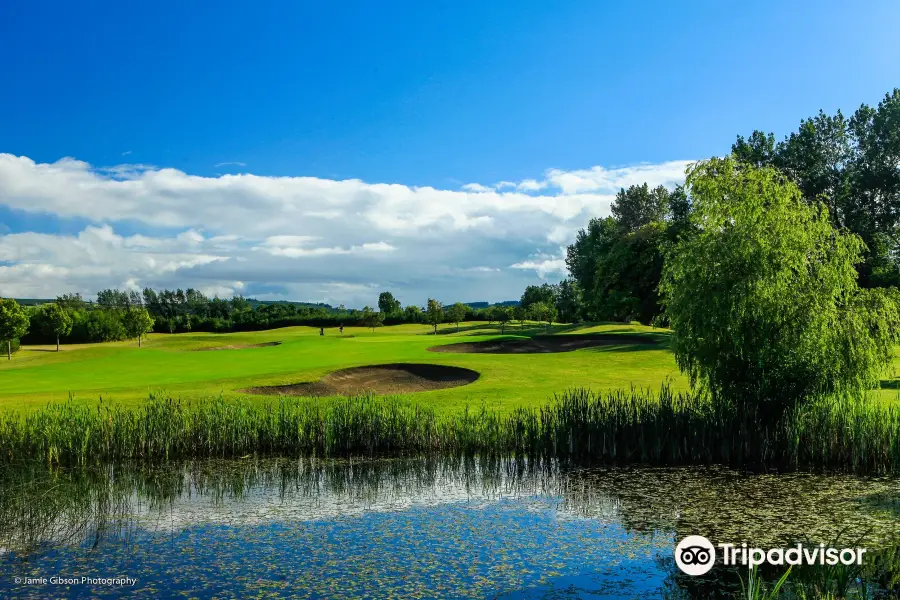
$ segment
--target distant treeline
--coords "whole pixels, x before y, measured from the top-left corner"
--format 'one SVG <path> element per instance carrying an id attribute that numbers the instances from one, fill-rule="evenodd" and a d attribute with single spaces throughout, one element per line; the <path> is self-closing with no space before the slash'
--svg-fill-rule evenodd
<path id="1" fill-rule="evenodd" d="M 458 303 L 444 310 L 440 303 L 432 301 L 431 308 L 412 305 L 404 307 L 388 292 L 381 293 L 378 311 L 367 306 L 361 310 L 320 304 L 284 302 L 264 302 L 237 296 L 227 299 L 207 296 L 195 289 L 157 290 L 146 288 L 142 292 L 107 289 L 99 292 L 95 300 L 86 300 L 79 294 L 64 294 L 51 301 L 36 302 L 21 306 L 28 318 L 27 332 L 19 338 L 22 344 L 40 344 L 61 343 L 88 343 L 118 341 L 135 337 L 128 326 L 129 315 L 145 311 L 152 321 L 152 332 L 162 333 L 250 331 L 292 326 L 334 327 L 345 326 L 375 326 L 408 323 L 442 323 L 456 320 L 509 321 L 514 317 L 508 304 L 476 308 Z M 67 317 L 72 326 L 61 330 L 50 321 L 59 311 L 46 311 L 48 304 L 55 304 Z"/>

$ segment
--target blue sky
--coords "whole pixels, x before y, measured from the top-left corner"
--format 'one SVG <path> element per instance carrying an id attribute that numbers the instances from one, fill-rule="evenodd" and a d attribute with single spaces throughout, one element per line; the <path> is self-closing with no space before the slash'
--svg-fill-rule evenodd
<path id="1" fill-rule="evenodd" d="M 33 232 L 57 236 L 57 240 L 0 237 L 0 293 L 53 293 L 102 285 L 182 284 L 197 275 L 216 291 L 279 289 L 300 299 L 363 302 L 373 289 L 388 285 L 406 287 L 412 302 L 455 289 L 422 273 L 398 276 L 405 263 L 388 262 L 391 278 L 345 273 L 338 264 L 314 283 L 292 273 L 319 269 L 325 256 L 352 256 L 351 248 L 381 243 L 395 247 L 394 257 L 420 254 L 416 246 L 399 244 L 395 227 L 359 224 L 358 212 L 338 210 L 384 190 L 357 189 L 354 202 L 329 199 L 317 210 L 315 194 L 290 192 L 304 215 L 327 213 L 342 223 L 326 236 L 297 225 L 299 242 L 335 252 L 303 255 L 318 258 L 270 275 L 283 281 L 251 281 L 248 273 L 221 265 L 239 258 L 231 253 L 214 262 L 224 273 L 207 273 L 187 258 L 164 273 L 109 265 L 108 275 L 79 276 L 45 246 L 106 226 L 124 242 L 138 234 L 164 242 L 190 229 L 205 238 L 236 236 L 250 258 L 271 237 L 296 233 L 289 228 L 244 228 L 230 222 L 212 223 L 201 213 L 151 214 L 159 197 L 213 203 L 219 212 L 256 201 L 263 212 L 276 176 L 458 190 L 464 185 L 551 181 L 542 188 L 507 188 L 508 196 L 541 194 L 547 201 L 536 209 L 523 199 L 507 216 L 530 210 L 558 212 L 559 196 L 571 194 L 546 177 L 549 171 L 583 173 L 597 166 L 607 170 L 640 164 L 661 165 L 726 153 L 737 134 L 760 128 L 783 136 L 819 109 L 850 112 L 862 102 L 873 104 L 900 82 L 900 4 L 888 0 L 853 6 L 835 2 L 680 3 L 520 2 L 273 3 L 199 2 L 111 3 L 1 3 L 0 52 L 5 57 L 0 98 L 0 153 L 30 161 L 35 167 L 0 171 L 0 235 Z M 475 264 L 457 252 L 434 257 L 449 269 L 492 268 L 504 282 L 493 288 L 478 280 L 462 288 L 473 300 L 515 298 L 523 284 L 565 274 L 516 268 L 505 277 L 512 264 L 559 264 L 559 249 L 589 217 L 602 212 L 627 171 L 618 172 L 588 193 L 573 216 L 564 211 L 543 230 L 500 236 L 502 217 L 469 198 L 478 226 L 459 221 L 451 229 L 471 236 L 441 240 L 472 245 L 512 263 Z M 76 201 L 95 205 L 76 211 L 66 188 L 39 189 L 10 178 L 32 176 L 43 187 L 51 178 L 39 169 L 68 156 L 81 162 L 64 166 L 94 177 L 80 185 L 107 187 L 135 178 L 146 187 L 119 186 L 111 198 L 146 204 L 124 213 L 87 193 Z M 233 182 L 241 191 L 260 183 L 269 191 L 181 197 L 195 176 L 216 189 L 223 174 L 249 174 L 267 179 Z M 185 177 L 147 184 L 162 169 L 175 169 Z M 147 165 L 152 169 L 97 171 L 123 164 Z M 671 183 L 668 169 L 662 175 L 646 174 L 650 182 Z M 489 220 L 495 229 L 470 239 Z M 58 274 L 35 283 L 48 268 Z M 415 220 L 426 229 L 435 221 Z"/>

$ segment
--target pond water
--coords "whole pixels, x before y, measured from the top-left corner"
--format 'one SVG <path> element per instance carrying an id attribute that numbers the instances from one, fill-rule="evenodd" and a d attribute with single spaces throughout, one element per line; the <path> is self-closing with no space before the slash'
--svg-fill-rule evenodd
<path id="1" fill-rule="evenodd" d="M 888 593 L 900 575 L 898 543 L 900 480 L 806 474 L 748 474 L 720 468 L 566 468 L 508 460 L 420 459 L 341 461 L 262 459 L 202 462 L 153 468 L 124 466 L 54 471 L 33 464 L 4 469 L 0 478 L 0 597 L 394 598 L 664 598 L 734 597 L 748 571 L 718 564 L 706 575 L 692 578 L 677 569 L 672 549 L 686 535 L 701 534 L 715 542 L 736 542 L 764 548 L 823 543 L 868 548 L 866 563 L 854 572 L 826 573 L 824 567 L 797 567 L 790 580 L 797 584 L 843 578 L 870 598 Z M 784 568 L 763 570 L 763 578 L 778 578 Z M 113 579 L 81 583 L 80 577 Z"/>

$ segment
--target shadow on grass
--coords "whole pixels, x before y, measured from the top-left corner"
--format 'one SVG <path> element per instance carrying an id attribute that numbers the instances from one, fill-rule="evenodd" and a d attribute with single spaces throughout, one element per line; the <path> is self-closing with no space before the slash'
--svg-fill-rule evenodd
<path id="1" fill-rule="evenodd" d="M 440 326 L 437 332 L 437 336 L 488 329 L 491 330 L 498 330 L 499 328 L 494 325 L 490 325 L 486 323 L 481 323 L 465 325 L 460 325 L 458 329 L 454 324 L 444 324 Z M 434 335 L 434 331 L 429 331 L 418 335 Z M 484 335 L 487 333 L 475 333 L 469 335 Z"/>
<path id="2" fill-rule="evenodd" d="M 886 379 L 880 381 L 880 389 L 900 390 L 900 379 Z"/>
<path id="3" fill-rule="evenodd" d="M 580 351 L 585 352 L 604 353 L 619 352 L 630 352 L 652 350 L 660 349 L 660 345 L 655 342 L 649 341 L 646 343 L 635 343 L 609 344 L 585 348 Z"/>

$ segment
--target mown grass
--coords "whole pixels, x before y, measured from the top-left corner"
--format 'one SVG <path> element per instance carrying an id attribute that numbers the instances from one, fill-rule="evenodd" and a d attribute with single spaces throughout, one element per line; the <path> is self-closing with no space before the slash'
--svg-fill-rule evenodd
<path id="1" fill-rule="evenodd" d="M 213 396 L 265 403 L 266 397 L 249 397 L 238 390 L 254 386 L 288 384 L 317 380 L 329 372 L 342 368 L 392 362 L 411 362 L 444 364 L 474 369 L 482 375 L 473 385 L 418 393 L 408 398 L 439 413 L 459 412 L 466 406 L 485 406 L 507 412 L 521 406 L 539 406 L 554 393 L 575 385 L 600 390 L 637 386 L 656 389 L 667 380 L 674 389 L 687 389 L 687 380 L 681 376 L 665 343 L 669 332 L 636 325 L 610 324 L 591 326 L 555 325 L 549 332 L 565 335 L 602 332 L 610 334 L 643 335 L 658 345 L 613 345 L 559 354 L 506 355 L 433 353 L 426 350 L 433 345 L 490 339 L 501 334 L 498 326 L 485 323 L 464 323 L 457 334 L 455 325 L 443 325 L 435 337 L 427 325 L 401 325 L 376 329 L 346 328 L 343 337 L 334 329 L 319 337 L 318 329 L 299 327 L 238 334 L 152 334 L 141 349 L 133 342 L 63 347 L 58 354 L 49 347 L 26 347 L 9 362 L 0 360 L 0 408 L 38 409 L 50 401 L 66 400 L 72 393 L 76 401 L 94 405 L 102 395 L 104 402 L 136 406 L 142 404 L 150 393 L 166 393 L 189 400 Z M 281 340 L 280 346 L 197 353 L 198 348 L 262 343 Z M 518 323 L 505 328 L 506 335 L 543 333 L 545 329 L 529 323 L 521 330 Z"/>
<path id="2" fill-rule="evenodd" d="M 90 407 L 74 402 L 53 403 L 38 411 L 0 413 L 0 461 L 38 459 L 53 464 L 84 464 L 126 460 L 153 461 L 260 454 L 334 456 L 434 453 L 449 455 L 500 455 L 558 459 L 563 461 L 666 465 L 716 464 L 776 468 L 819 468 L 861 473 L 900 473 L 900 411 L 862 400 L 818 401 L 791 412 L 769 429 L 761 428 L 756 414 L 748 413 L 739 416 L 689 393 L 674 393 L 666 386 L 657 394 L 639 390 L 598 393 L 574 388 L 538 408 L 520 408 L 508 413 L 483 408 L 447 415 L 395 398 L 357 397 L 315 402 L 286 398 L 264 403 L 216 398 L 187 402 L 164 396 L 151 396 L 145 404 L 134 408 L 112 405 Z"/>

